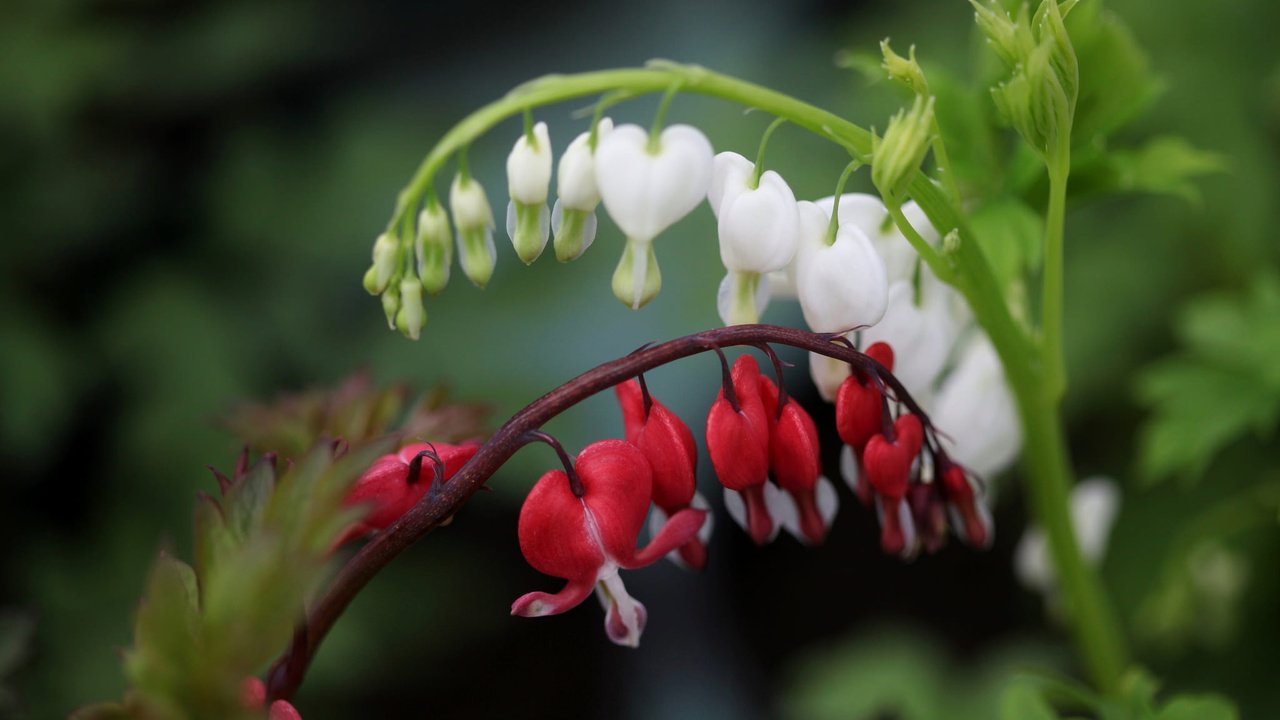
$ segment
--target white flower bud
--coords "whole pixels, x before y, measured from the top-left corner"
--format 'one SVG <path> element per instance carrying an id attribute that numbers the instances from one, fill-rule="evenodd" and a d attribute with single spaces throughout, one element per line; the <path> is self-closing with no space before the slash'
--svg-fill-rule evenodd
<path id="1" fill-rule="evenodd" d="M 396 315 L 396 328 L 409 339 L 415 340 L 419 339 L 421 329 L 426 325 L 426 313 L 422 300 L 422 285 L 417 278 L 406 278 L 400 282 L 400 306 Z"/>
<path id="2" fill-rule="evenodd" d="M 589 143 L 590 131 L 580 134 L 572 141 L 561 158 L 558 166 L 557 183 L 558 203 L 566 209 L 594 212 L 601 199 L 595 171 L 596 159 Z M 611 132 L 614 127 L 610 118 L 605 117 L 601 119 L 597 126 L 597 143 L 602 142 Z"/>
<path id="3" fill-rule="evenodd" d="M 541 204 L 547 201 L 552 168 L 552 154 L 546 122 L 538 122 L 533 128 L 533 143 L 527 134 L 521 134 L 507 158 L 507 168 L 510 196 L 514 201 L 528 205 Z"/>
<path id="4" fill-rule="evenodd" d="M 802 221 L 806 238 L 803 243 L 802 256 L 797 269 L 797 290 L 805 320 L 812 330 L 819 332 L 839 332 L 872 325 L 880 320 L 885 311 L 887 302 L 887 284 L 884 265 L 867 236 L 854 224 L 841 224 L 833 244 L 826 245 L 826 225 L 814 239 L 816 222 Z"/>
<path id="5" fill-rule="evenodd" d="M 628 238 L 647 242 L 692 211 L 706 195 L 712 173 L 713 153 L 711 145 L 703 133 L 692 126 L 680 124 L 670 126 L 663 130 L 654 150 L 650 152 L 648 132 L 636 125 L 628 124 L 616 128 L 598 144 L 596 155 L 596 176 L 602 200 L 611 217 Z"/>
<path id="6" fill-rule="evenodd" d="M 453 240 L 450 228 L 448 214 L 440 204 L 433 201 L 421 211 L 418 218 L 415 247 L 418 275 L 426 291 L 432 294 L 440 293 L 445 287 L 449 278 L 453 254 Z"/>
<path id="7" fill-rule="evenodd" d="M 1022 434 L 1018 411 L 1000 360 L 989 339 L 982 333 L 973 337 L 961 351 L 955 367 L 943 381 L 932 404 L 931 420 L 938 429 L 942 443 L 955 460 L 983 477 L 992 477 L 1007 468 L 1018 456 L 1022 443 Z M 895 358 L 907 356 L 895 349 Z"/>
<path id="8" fill-rule="evenodd" d="M 364 287 L 371 294 L 379 294 L 385 290 L 390 283 L 398 265 L 400 248 L 398 240 L 389 233 L 382 233 L 376 238 L 372 251 L 372 265 L 366 273 L 363 280 Z"/>
<path id="9" fill-rule="evenodd" d="M 483 288 L 491 278 L 496 262 L 496 251 L 492 231 L 494 224 L 492 213 L 484 191 L 480 184 L 472 178 L 464 179 L 459 175 L 454 178 L 450 193 L 450 204 L 454 216 L 460 264 L 468 279 L 478 287 Z"/>
<path id="10" fill-rule="evenodd" d="M 763 273 L 779 270 L 785 267 L 795 255 L 799 234 L 799 220 L 796 200 L 789 186 L 776 172 L 768 171 L 761 175 L 758 187 L 750 187 L 751 174 L 741 178 L 728 178 L 721 197 L 718 218 L 718 229 L 721 259 L 727 269 L 740 272 Z"/>

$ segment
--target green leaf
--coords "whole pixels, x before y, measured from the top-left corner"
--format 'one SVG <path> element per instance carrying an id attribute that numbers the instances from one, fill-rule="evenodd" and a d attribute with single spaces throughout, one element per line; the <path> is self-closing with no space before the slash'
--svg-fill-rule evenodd
<path id="1" fill-rule="evenodd" d="M 1001 695 L 999 720 L 1057 720 L 1058 716 L 1036 687 L 1026 682 L 1015 682 L 1007 687 Z"/>
<path id="2" fill-rule="evenodd" d="M 1200 195 L 1194 180 L 1205 175 L 1221 172 L 1226 168 L 1224 159 L 1218 154 L 1198 149 L 1183 138 L 1174 136 L 1163 136 L 1152 139 L 1138 149 L 1113 151 L 1104 158 L 1109 174 L 1109 187 L 1102 188 L 1115 192 L 1141 192 L 1170 195 L 1199 203 Z"/>
<path id="3" fill-rule="evenodd" d="M 1197 696 L 1183 695 L 1174 698 L 1155 715 L 1155 720 L 1237 720 L 1239 716 L 1235 706 L 1227 700 L 1218 696 L 1204 695 Z"/>
<path id="4" fill-rule="evenodd" d="M 1181 315 L 1178 330 L 1186 346 L 1185 350 L 1148 368 L 1138 381 L 1139 397 L 1152 408 L 1152 417 L 1141 431 L 1141 465 L 1148 479 L 1157 479 L 1174 475 L 1196 480 L 1218 452 L 1249 431 L 1262 435 L 1273 434 L 1280 410 L 1280 346 L 1280 283 L 1274 275 L 1264 274 L 1255 279 L 1248 296 L 1215 294 L 1190 302 Z"/>
<path id="5" fill-rule="evenodd" d="M 1116 15 L 1103 9 L 1101 2 L 1081 2 L 1067 18 L 1066 22 L 1079 62 L 1080 87 L 1073 124 L 1073 140 L 1076 145 L 1101 147 L 1108 136 L 1141 114 L 1161 93 L 1164 84 L 1151 73 L 1148 59 L 1128 28 Z"/>

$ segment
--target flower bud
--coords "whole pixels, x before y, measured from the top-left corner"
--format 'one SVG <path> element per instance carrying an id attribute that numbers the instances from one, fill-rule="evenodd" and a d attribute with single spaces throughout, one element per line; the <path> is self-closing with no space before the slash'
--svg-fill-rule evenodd
<path id="1" fill-rule="evenodd" d="M 388 288 L 381 295 L 381 303 L 390 329 L 397 330 L 396 322 L 401 302 L 401 294 L 398 288 Z"/>
<path id="2" fill-rule="evenodd" d="M 595 170 L 595 155 L 590 143 L 590 131 L 581 134 L 569 145 L 559 163 L 557 179 L 558 197 L 552 212 L 551 225 L 557 259 L 562 262 L 569 262 L 581 256 L 595 239 L 597 224 L 595 209 L 601 200 Z M 612 120 L 603 117 L 596 126 L 597 142 L 612 131 Z"/>
<path id="3" fill-rule="evenodd" d="M 623 254 L 612 278 L 612 289 L 618 300 L 633 309 L 638 309 L 657 296 L 661 288 L 661 275 L 652 246 L 652 241 L 632 239 L 628 237 Z"/>
<path id="4" fill-rule="evenodd" d="M 915 45 L 910 46 L 908 57 L 904 58 L 893 51 L 887 38 L 880 43 L 883 59 L 883 66 L 892 80 L 901 84 L 916 95 L 929 95 L 928 85 L 922 70 L 916 60 L 915 55 Z"/>
<path id="5" fill-rule="evenodd" d="M 888 203 L 899 203 L 928 152 L 932 140 L 934 99 L 917 95 L 910 110 L 901 110 L 891 118 L 883 137 L 873 142 L 872 181 Z"/>
<path id="6" fill-rule="evenodd" d="M 419 213 L 415 246 L 418 274 L 424 290 L 433 295 L 442 291 L 448 283 L 453 255 L 453 241 L 447 212 L 439 203 L 432 201 Z"/>
<path id="7" fill-rule="evenodd" d="M 508 181 L 511 200 L 508 206 L 506 228 L 518 256 L 527 265 L 535 261 L 545 247 L 550 229 L 550 214 L 546 205 L 552 165 L 550 142 L 546 124 L 540 121 L 532 128 L 532 139 L 527 132 L 517 140 L 507 160 Z"/>
<path id="8" fill-rule="evenodd" d="M 406 278 L 400 282 L 400 306 L 396 315 L 396 326 L 399 331 L 411 340 L 419 340 L 421 329 L 426 325 L 426 313 L 422 300 L 422 283 L 416 278 Z"/>
<path id="9" fill-rule="evenodd" d="M 492 234 L 494 219 L 483 188 L 476 180 L 457 175 L 452 184 L 450 194 L 450 203 L 454 218 L 460 263 L 465 274 L 472 283 L 481 288 L 487 284 L 492 275 L 496 262 L 496 249 Z"/>
<path id="10" fill-rule="evenodd" d="M 365 275 L 363 281 L 364 288 L 373 296 L 382 293 L 390 283 L 399 264 L 400 251 L 399 242 L 391 233 L 382 233 L 376 238 L 372 251 L 372 265 Z"/>

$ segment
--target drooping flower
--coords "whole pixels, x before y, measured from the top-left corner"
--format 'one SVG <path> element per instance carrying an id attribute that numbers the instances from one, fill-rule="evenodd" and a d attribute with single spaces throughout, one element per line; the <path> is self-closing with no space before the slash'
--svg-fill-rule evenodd
<path id="1" fill-rule="evenodd" d="M 676 513 L 645 548 L 637 550 L 636 541 L 650 504 L 652 471 L 642 452 L 628 442 L 606 439 L 589 445 L 577 456 L 573 469 L 580 482 L 581 495 L 575 494 L 568 475 L 562 469 L 545 473 L 526 498 L 519 517 L 518 533 L 522 554 L 536 570 L 568 581 L 559 593 L 530 592 L 512 604 L 511 615 L 537 617 L 562 613 L 580 604 L 594 590 L 606 611 L 605 628 L 609 639 L 620 645 L 637 647 L 647 618 L 646 608 L 627 593 L 618 570 L 645 567 L 690 541 L 702 526 L 706 512 L 687 508 Z"/>
<path id="2" fill-rule="evenodd" d="M 590 141 L 591 132 L 582 133 L 571 142 L 559 162 L 557 176 L 557 200 L 552 211 L 551 226 L 557 259 L 562 262 L 569 262 L 581 256 L 594 241 L 597 228 L 596 207 L 602 202 L 596 175 L 596 157 Z M 596 124 L 597 143 L 609 135 L 613 128 L 612 119 L 605 117 Z"/>
<path id="3" fill-rule="evenodd" d="M 454 216 L 459 260 L 464 273 L 472 283 L 481 288 L 485 287 L 492 276 L 496 262 L 496 249 L 493 238 L 494 217 L 483 187 L 473 178 L 458 174 L 451 185 L 450 196 L 450 205 Z"/>
<path id="4" fill-rule="evenodd" d="M 868 238 L 857 224 L 840 217 L 840 225 L 832 242 L 828 244 L 827 238 L 830 215 L 815 203 L 800 203 L 802 237 L 796 265 L 796 283 L 797 293 L 805 319 L 810 328 L 818 332 L 841 332 L 874 325 L 884 316 L 887 302 L 887 277 L 883 262 Z"/>
<path id="5" fill-rule="evenodd" d="M 761 395 L 770 420 L 769 460 L 771 475 L 782 493 L 765 493 L 771 518 L 803 543 L 817 545 L 824 541 L 838 509 L 838 497 L 832 483 L 823 475 L 817 428 L 809 414 L 787 394 L 781 392 L 771 379 L 760 375 Z"/>
<path id="6" fill-rule="evenodd" d="M 448 215 L 442 205 L 432 198 L 418 216 L 417 229 L 415 239 L 415 252 L 418 274 L 424 290 L 433 295 L 442 291 L 447 284 L 450 274 L 453 255 L 453 242 Z"/>
<path id="7" fill-rule="evenodd" d="M 613 277 L 613 291 L 620 301 L 635 309 L 650 301 L 661 288 L 660 274 L 651 244 L 655 237 L 693 210 L 706 195 L 712 172 L 712 146 L 703 133 L 690 125 L 669 125 L 652 143 L 649 133 L 637 125 L 628 124 L 617 127 L 599 142 L 596 152 L 595 174 L 601 198 L 610 216 L 627 237 L 627 246 Z"/>
<path id="8" fill-rule="evenodd" d="M 877 434 L 868 440 L 862 455 L 862 465 L 868 485 L 874 491 L 877 511 L 881 524 L 881 547 L 888 554 L 907 555 L 914 551 L 916 539 L 914 521 L 906 499 L 914 463 L 920 452 L 923 440 L 923 427 L 916 415 L 907 413 L 897 418 L 888 434 Z"/>
<path id="9" fill-rule="evenodd" d="M 366 506 L 370 509 L 361 520 L 343 532 L 334 545 L 336 547 L 350 540 L 390 526 L 419 501 L 436 481 L 436 462 L 429 454 L 436 454 L 444 467 L 444 481 L 449 480 L 479 450 L 479 443 L 465 443 L 456 445 L 441 443 L 415 443 L 403 446 L 399 451 L 379 457 L 356 481 L 344 500 L 348 507 Z"/>
<path id="10" fill-rule="evenodd" d="M 768 488 L 770 420 L 760 393 L 760 375 L 758 366 L 753 358 L 744 354 L 736 361 L 730 374 L 709 411 L 706 432 L 708 452 L 719 482 L 725 489 L 726 508 L 758 545 L 771 540 L 777 530 L 771 518 L 765 494 Z"/>
<path id="11" fill-rule="evenodd" d="M 911 280 L 896 281 L 889 287 L 887 311 L 881 321 L 861 333 L 862 341 L 866 343 L 885 342 L 897 351 L 897 365 L 894 369 L 895 375 L 919 401 L 926 401 L 932 395 L 934 384 L 951 354 L 967 320 L 959 316 L 954 299 L 956 293 L 927 272 L 920 280 L 919 290 Z"/>
<path id="12" fill-rule="evenodd" d="M 1022 445 L 1022 431 L 1016 404 L 995 349 L 984 333 L 975 336 L 961 349 L 955 366 L 942 382 L 932 403 L 931 420 L 941 431 L 942 443 L 954 459 L 981 477 L 991 477 L 1007 468 L 1016 459 Z"/>
<path id="13" fill-rule="evenodd" d="M 800 226 L 796 200 L 789 186 L 777 172 L 767 170 L 757 180 L 752 162 L 735 153 L 725 152 L 716 157 L 708 199 L 718 219 L 718 235 L 722 262 L 729 272 L 721 287 L 719 307 L 722 319 L 727 325 L 758 322 L 762 305 L 767 303 L 769 284 L 761 282 L 761 275 L 784 269 L 793 259 L 799 239 Z"/>
<path id="14" fill-rule="evenodd" d="M 638 380 L 632 379 L 614 387 L 622 411 L 626 439 L 644 454 L 652 470 L 652 502 L 656 508 L 651 512 L 650 531 L 655 537 L 666 519 L 689 507 L 705 509 L 709 506 L 696 490 L 697 447 L 692 432 L 681 419 L 648 393 Z M 704 569 L 706 562 L 706 544 L 709 540 L 712 524 L 709 516 L 700 533 L 670 556 L 672 560 L 698 570 Z"/>
<path id="15" fill-rule="evenodd" d="M 506 163 L 511 200 L 507 212 L 507 232 L 520 259 L 527 265 L 535 261 L 545 247 L 550 227 L 550 214 L 546 205 L 552 169 L 552 154 L 546 122 L 540 122 L 532 127 L 531 133 L 522 134 L 515 143 Z"/>

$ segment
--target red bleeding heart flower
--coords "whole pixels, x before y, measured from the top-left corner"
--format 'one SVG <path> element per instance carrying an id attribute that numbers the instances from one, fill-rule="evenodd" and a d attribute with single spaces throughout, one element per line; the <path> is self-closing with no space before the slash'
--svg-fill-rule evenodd
<path id="1" fill-rule="evenodd" d="M 838 433 L 845 445 L 841 456 L 842 474 L 860 500 L 868 504 L 871 500 L 871 491 L 860 479 L 859 466 L 863 451 L 868 441 L 881 431 L 885 404 L 879 384 L 864 372 L 855 371 L 842 382 L 836 393 L 836 421 Z M 887 370 L 892 371 L 894 363 L 893 349 L 887 343 L 879 342 L 868 347 L 865 354 L 875 360 Z"/>
<path id="2" fill-rule="evenodd" d="M 773 380 L 760 375 L 760 392 L 770 420 L 769 461 L 772 477 L 782 492 L 766 492 L 766 499 L 772 518 L 799 540 L 807 544 L 822 544 L 838 510 L 838 498 L 832 483 L 823 475 L 817 429 L 811 417 L 800 404 L 779 391 Z"/>
<path id="3" fill-rule="evenodd" d="M 913 552 L 915 544 L 915 529 L 909 506 L 904 500 L 907 494 L 913 465 L 920 452 L 923 441 L 923 429 L 919 419 L 913 414 L 903 414 L 894 423 L 888 435 L 878 434 L 869 439 L 863 453 L 862 464 L 867 482 L 876 495 L 876 504 L 882 527 L 881 546 L 887 553 L 903 555 Z"/>
<path id="4" fill-rule="evenodd" d="M 335 547 L 353 539 L 390 526 L 422 498 L 435 480 L 436 466 L 429 453 L 435 453 L 443 464 L 445 481 L 452 477 L 481 447 L 477 442 L 454 445 L 439 443 L 415 443 L 404 446 L 397 452 L 380 457 L 356 481 L 345 500 L 347 506 L 367 505 L 370 509 L 363 519 L 346 530 L 335 543 Z"/>
<path id="5" fill-rule="evenodd" d="M 560 614 L 580 604 L 594 589 L 606 612 L 605 627 L 608 637 L 617 644 L 636 647 L 648 616 L 644 606 L 628 594 L 618 571 L 648 566 L 693 539 L 706 518 L 705 510 L 683 509 L 674 514 L 646 548 L 637 550 L 636 542 L 649 506 L 652 489 L 652 471 L 642 452 L 630 443 L 618 440 L 604 440 L 589 445 L 577 456 L 573 469 L 580 481 L 582 496 L 576 495 L 564 470 L 549 471 L 538 480 L 523 504 L 518 525 L 519 545 L 527 561 L 537 570 L 568 581 L 559 593 L 531 592 L 513 602 L 512 615 L 532 617 Z"/>
<path id="6" fill-rule="evenodd" d="M 692 432 L 679 417 L 651 396 L 638 380 L 632 379 L 614 387 L 622 411 L 626 439 L 644 454 L 652 470 L 652 501 L 655 507 L 651 514 L 650 531 L 654 537 L 669 517 L 686 508 L 708 509 L 708 505 L 696 491 L 697 448 Z M 698 570 L 705 568 L 707 556 L 706 547 L 712 529 L 709 516 L 699 535 L 678 549 L 672 560 Z"/>
<path id="7" fill-rule="evenodd" d="M 708 451 L 718 479 L 725 489 L 726 507 L 757 544 L 765 544 L 777 532 L 767 506 L 765 495 L 769 469 L 769 432 L 770 420 L 760 393 L 760 371 L 754 359 L 745 355 L 738 358 L 708 414 L 706 436 Z"/>
<path id="8" fill-rule="evenodd" d="M 993 537 L 993 525 L 987 506 L 982 500 L 982 489 L 978 480 L 970 475 L 965 468 L 952 462 L 945 455 L 938 458 L 941 493 L 952 516 L 952 523 L 960 537 L 971 546 L 983 548 L 989 547 Z"/>

